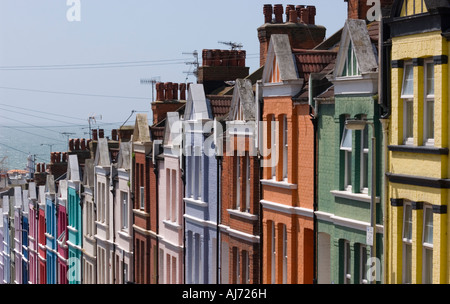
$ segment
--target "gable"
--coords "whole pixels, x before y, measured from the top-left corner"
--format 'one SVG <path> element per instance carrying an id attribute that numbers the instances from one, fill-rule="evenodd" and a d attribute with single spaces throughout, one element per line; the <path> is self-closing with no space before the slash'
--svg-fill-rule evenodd
<path id="1" fill-rule="evenodd" d="M 177 146 L 181 145 L 181 135 L 182 131 L 181 128 L 181 124 L 179 116 L 179 113 L 175 112 L 168 112 L 167 115 L 167 121 L 165 127 L 164 134 L 164 138 L 163 145 L 168 146 Z"/>
<path id="2" fill-rule="evenodd" d="M 108 145 L 107 140 L 106 138 L 99 138 L 98 141 L 98 146 L 96 151 L 95 164 L 97 166 L 103 166 L 101 167 L 109 166 L 111 162 L 110 160 L 109 153 L 109 149 Z"/>
<path id="3" fill-rule="evenodd" d="M 76 181 L 80 181 L 80 174 L 78 162 L 78 158 L 76 154 L 71 154 L 73 155 L 69 155 L 68 167 L 67 174 L 67 179 L 69 180 Z"/>
<path id="4" fill-rule="evenodd" d="M 401 7 L 400 17 L 403 17 L 415 15 L 428 12 L 428 10 L 426 5 L 425 0 L 403 0 L 402 9 Z"/>
<path id="5" fill-rule="evenodd" d="M 294 60 L 291 47 L 289 40 L 288 35 L 282 34 L 273 34 L 270 39 L 269 47 L 267 52 L 267 56 L 264 68 L 263 75 L 262 79 L 263 83 L 279 83 L 285 81 L 294 80 L 298 79 L 298 75 L 296 70 L 296 66 Z"/>
<path id="6" fill-rule="evenodd" d="M 188 99 L 186 105 L 185 116 L 185 120 L 189 120 L 208 119 L 212 118 L 212 114 L 210 105 L 205 95 L 204 89 L 202 84 L 190 84 L 188 92 Z"/>
<path id="7" fill-rule="evenodd" d="M 235 89 L 233 95 L 230 111 L 229 119 L 237 121 L 255 121 L 255 109 L 256 111 L 255 101 L 252 84 L 249 79 L 236 79 Z"/>
<path id="8" fill-rule="evenodd" d="M 135 125 L 133 135 L 133 140 L 139 142 L 149 142 L 150 140 L 150 134 L 147 116 L 145 113 L 138 113 L 136 116 Z"/>
<path id="9" fill-rule="evenodd" d="M 363 74 L 376 72 L 378 68 L 377 60 L 374 46 L 372 45 L 366 23 L 364 20 L 348 19 L 345 24 L 342 35 L 341 42 L 341 46 L 338 53 L 336 63 L 336 68 L 334 72 L 334 77 L 349 76 L 354 76 Z"/>

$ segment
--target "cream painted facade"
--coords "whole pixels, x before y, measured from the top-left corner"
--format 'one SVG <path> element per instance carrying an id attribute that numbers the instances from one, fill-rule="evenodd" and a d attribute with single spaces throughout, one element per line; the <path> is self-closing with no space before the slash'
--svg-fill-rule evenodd
<path id="1" fill-rule="evenodd" d="M 448 91 L 449 79 L 448 59 L 449 41 L 442 35 L 442 31 L 433 29 L 428 31 L 425 29 L 420 33 L 392 36 L 391 67 L 391 112 L 389 128 L 389 142 L 388 149 L 386 211 L 385 219 L 386 227 L 385 283 L 392 284 L 411 283 L 415 284 L 426 283 L 449 283 L 448 258 L 448 213 L 447 209 L 450 184 L 448 107 L 449 99 Z M 416 8 L 412 7 L 414 1 L 404 1 L 400 16 L 411 16 L 414 8 L 416 12 L 424 13 L 428 11 L 424 2 L 416 1 Z M 419 14 L 417 18 L 423 18 L 436 15 Z"/>

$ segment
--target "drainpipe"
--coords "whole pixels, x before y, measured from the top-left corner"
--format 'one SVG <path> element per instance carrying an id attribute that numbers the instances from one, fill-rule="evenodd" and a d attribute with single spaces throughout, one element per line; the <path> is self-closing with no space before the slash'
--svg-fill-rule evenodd
<path id="1" fill-rule="evenodd" d="M 180 150 L 179 148 L 180 153 L 179 157 L 180 165 L 180 172 L 181 178 L 183 185 L 183 198 L 185 197 L 186 182 L 186 178 L 185 171 L 186 171 L 185 164 L 186 162 L 185 157 L 184 148 L 183 144 L 185 143 L 184 123 L 182 123 L 181 128 L 182 139 L 180 145 Z M 183 205 L 182 203 L 183 224 L 182 228 L 183 238 L 183 284 L 186 284 L 186 246 L 185 223 L 186 221 L 184 216 L 185 212 L 185 208 L 184 199 L 183 200 L 182 198 Z"/>
<path id="2" fill-rule="evenodd" d="M 157 249 L 155 254 L 156 256 L 156 265 L 157 263 L 156 272 L 156 284 L 159 284 L 159 239 L 158 235 L 159 229 L 159 186 L 158 188 L 159 182 L 159 167 L 158 163 L 157 156 L 159 153 L 159 142 L 158 144 L 154 143 L 152 151 L 153 155 L 154 156 L 152 160 L 154 168 L 153 169 L 155 175 L 155 179 L 156 187 L 155 185 L 156 205 L 156 232 L 155 230 L 156 236 L 156 247 Z"/>
<path id="3" fill-rule="evenodd" d="M 115 226 L 115 209 L 116 185 L 115 187 L 116 182 L 115 178 L 116 178 L 118 174 L 117 170 L 113 170 L 115 169 L 111 163 L 110 169 L 111 175 L 110 173 L 111 182 L 110 180 L 110 185 L 112 185 L 110 192 L 111 192 L 113 197 L 112 200 L 112 235 L 113 255 L 112 260 L 113 280 L 113 284 L 116 284 L 115 267 L 117 267 L 117 265 L 115 265 L 116 256 L 116 252 L 115 233 L 116 233 Z"/>
<path id="4" fill-rule="evenodd" d="M 313 284 L 318 284 L 317 271 L 317 259 L 318 227 L 318 223 L 316 213 L 318 209 L 318 203 L 317 186 L 318 182 L 317 165 L 317 139 L 318 117 L 319 100 L 313 97 L 314 78 L 318 75 L 313 73 L 310 75 L 309 88 L 309 105 L 310 103 L 309 112 L 310 118 L 313 125 L 314 132 L 313 159 L 314 168 L 313 171 L 314 180 L 313 185 L 313 249 Z M 312 109 L 312 104 L 313 98 L 315 102 L 314 105 L 314 114 Z"/>
<path id="5" fill-rule="evenodd" d="M 220 156 L 216 155 L 217 165 L 217 219 L 217 225 L 216 234 L 217 232 L 216 240 L 217 238 L 216 245 L 216 265 L 217 269 L 216 274 L 216 284 L 219 284 L 220 280 L 221 264 L 219 260 L 220 255 L 219 254 L 220 245 L 219 239 L 220 241 L 220 233 L 219 229 L 220 229 L 219 225 L 221 217 L 220 218 L 220 213 L 221 191 L 221 185 L 222 163 L 222 156 Z"/>
<path id="6" fill-rule="evenodd" d="M 257 155 L 259 167 L 259 177 L 258 190 L 259 198 L 258 196 L 259 210 L 259 224 L 259 251 L 260 255 L 259 260 L 259 284 L 262 284 L 263 280 L 263 249 L 263 210 L 261 202 L 262 196 L 262 189 L 261 180 L 263 176 L 263 167 L 261 164 L 262 160 L 261 153 L 261 142 L 260 131 L 260 127 L 259 123 L 263 121 L 262 117 L 264 102 L 263 104 L 262 83 L 260 79 L 256 84 L 256 89 L 255 96 L 257 107 L 256 123 L 257 135 L 256 141 L 257 143 Z"/>

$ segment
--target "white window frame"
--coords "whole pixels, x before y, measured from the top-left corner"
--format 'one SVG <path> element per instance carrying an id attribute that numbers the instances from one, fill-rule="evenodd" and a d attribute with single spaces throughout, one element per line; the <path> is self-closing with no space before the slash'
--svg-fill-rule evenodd
<path id="1" fill-rule="evenodd" d="M 287 115 L 283 115 L 283 180 L 288 183 L 288 124 Z"/>
<path id="2" fill-rule="evenodd" d="M 433 213 L 432 206 L 427 204 L 423 208 L 423 228 L 422 235 L 423 255 L 422 284 L 431 284 L 433 280 L 433 230 L 434 226 Z M 426 242 L 427 222 L 427 215 L 431 213 L 431 242 Z M 427 258 L 431 253 L 431 270 L 427 266 Z M 428 278 L 427 273 L 429 270 L 430 278 Z"/>
<path id="3" fill-rule="evenodd" d="M 250 263 L 249 252 L 245 250 L 242 251 L 243 275 L 242 284 L 250 284 Z"/>
<path id="4" fill-rule="evenodd" d="M 367 275 L 367 263 L 368 257 L 367 252 L 367 248 L 364 244 L 360 244 L 360 284 L 368 284 Z"/>
<path id="5" fill-rule="evenodd" d="M 250 163 L 251 159 L 248 150 L 245 155 L 246 160 L 246 173 L 245 180 L 246 184 L 245 189 L 246 189 L 245 196 L 246 194 L 245 201 L 245 210 L 246 212 L 250 212 L 250 208 L 251 202 L 250 203 L 251 197 L 250 193 L 251 187 L 251 176 L 250 172 L 251 168 L 251 164 Z"/>
<path id="6" fill-rule="evenodd" d="M 352 141 L 353 134 L 352 130 L 344 128 L 341 141 L 340 150 L 344 151 L 345 155 L 344 156 L 344 168 L 345 172 L 344 177 L 344 189 L 345 191 L 352 192 L 352 153 L 353 139 Z M 345 147 L 343 146 L 346 136 L 350 136 L 352 143 L 351 147 Z"/>
<path id="7" fill-rule="evenodd" d="M 360 173 L 360 187 L 361 193 L 368 194 L 369 168 L 369 135 L 368 126 L 367 124 L 365 128 L 361 133 L 361 152 Z M 367 139 L 367 148 L 364 147 L 364 144 Z M 366 179 L 368 185 L 364 185 Z M 366 165 L 367 162 L 367 167 Z"/>
<path id="8" fill-rule="evenodd" d="M 241 175 L 241 171 L 240 167 L 241 163 L 240 157 L 238 152 L 237 151 L 236 162 L 236 210 L 239 210 L 240 212 L 241 206 L 241 180 L 242 176 Z"/>
<path id="9" fill-rule="evenodd" d="M 412 255 L 412 240 L 413 218 L 413 213 L 412 206 L 410 202 L 404 202 L 403 218 L 402 237 L 403 246 L 402 269 L 403 267 L 402 274 L 402 283 L 406 284 L 410 284 L 412 281 L 412 256 L 407 256 L 407 250 L 408 248 Z M 407 209 L 411 210 L 411 223 L 407 222 Z M 407 232 L 406 227 L 408 224 L 408 232 L 412 236 L 405 235 Z M 410 263 L 407 263 L 409 259 Z"/>
<path id="10" fill-rule="evenodd" d="M 424 123 L 423 134 L 424 138 L 423 140 L 425 146 L 434 146 L 435 141 L 434 140 L 434 131 L 435 123 L 434 118 L 435 106 L 434 83 L 435 79 L 434 74 L 434 65 L 433 61 L 425 61 L 424 64 L 424 104 L 423 111 L 424 115 L 423 119 Z M 430 75 L 429 66 L 432 70 L 432 86 L 433 86 L 432 90 L 429 94 L 428 91 L 429 87 L 428 82 L 429 73 Z M 429 128 L 430 118 L 432 121 L 432 137 L 429 136 L 430 126 Z M 433 107 L 432 113 L 430 113 L 428 106 L 431 102 Z"/>
<path id="11" fill-rule="evenodd" d="M 121 227 L 123 230 L 128 229 L 129 225 L 128 220 L 128 192 L 124 191 L 120 191 L 120 196 L 122 211 Z"/>
<path id="12" fill-rule="evenodd" d="M 401 91 L 401 97 L 403 100 L 403 115 L 404 113 L 403 122 L 403 136 L 405 145 L 413 145 L 414 141 L 414 66 L 410 63 L 405 63 L 404 66 L 403 77 Z M 412 72 L 411 87 L 412 85 L 412 92 L 405 92 L 406 85 L 407 79 L 406 80 L 407 73 L 405 72 L 410 68 Z M 412 117 L 408 117 L 408 112 L 407 110 L 410 105 L 412 108 Z M 410 122 L 412 125 L 412 134 L 408 134 L 408 125 Z"/>
<path id="13" fill-rule="evenodd" d="M 283 252 L 283 267 L 282 265 L 283 273 L 282 271 L 283 284 L 287 284 L 288 274 L 288 244 L 287 227 L 284 223 L 282 226 L 282 232 Z"/>
<path id="14" fill-rule="evenodd" d="M 277 139 L 278 138 L 277 134 L 278 134 L 277 130 L 278 130 L 277 126 L 278 126 L 275 115 L 272 115 L 271 130 L 271 165 L 272 171 L 271 169 L 272 175 L 272 179 L 275 180 L 277 179 L 276 174 L 276 169 L 278 160 Z"/>
<path id="15" fill-rule="evenodd" d="M 140 198 L 139 196 L 140 202 L 140 210 L 145 210 L 145 187 L 141 186 L 140 187 L 139 189 L 140 193 L 139 191 Z"/>
<path id="16" fill-rule="evenodd" d="M 348 77 L 361 76 L 361 72 L 360 71 L 359 66 L 353 46 L 352 42 L 350 40 L 348 47 L 346 56 L 346 60 L 345 60 L 341 77 Z"/>
<path id="17" fill-rule="evenodd" d="M 351 250 L 350 243 L 348 240 L 344 240 L 344 284 L 350 284 L 351 282 Z"/>

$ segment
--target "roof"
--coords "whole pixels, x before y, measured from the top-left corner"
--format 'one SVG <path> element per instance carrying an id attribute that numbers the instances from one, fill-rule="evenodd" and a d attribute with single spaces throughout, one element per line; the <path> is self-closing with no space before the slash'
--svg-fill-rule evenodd
<path id="1" fill-rule="evenodd" d="M 229 113 L 230 108 L 232 101 L 232 95 L 208 95 L 207 98 L 209 99 L 213 116 L 218 118 L 223 117 Z"/>
<path id="2" fill-rule="evenodd" d="M 299 78 L 304 78 L 307 82 L 311 73 L 318 73 L 324 70 L 328 66 L 331 61 L 335 59 L 337 55 L 337 51 L 323 50 L 293 50 L 294 55 L 296 60 L 296 64 L 299 76 Z"/>
<path id="3" fill-rule="evenodd" d="M 46 177 L 46 179 L 45 192 L 51 194 L 49 195 L 56 194 L 56 191 L 54 177 L 52 174 L 48 174 Z"/>
<path id="4" fill-rule="evenodd" d="M 85 161 L 83 179 L 83 184 L 86 186 L 90 187 L 94 186 L 94 160 L 92 159 L 86 159 Z"/>

